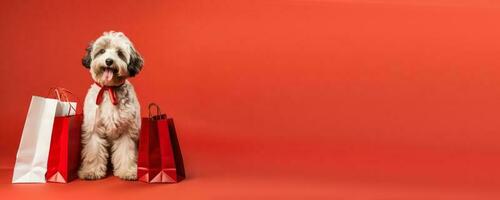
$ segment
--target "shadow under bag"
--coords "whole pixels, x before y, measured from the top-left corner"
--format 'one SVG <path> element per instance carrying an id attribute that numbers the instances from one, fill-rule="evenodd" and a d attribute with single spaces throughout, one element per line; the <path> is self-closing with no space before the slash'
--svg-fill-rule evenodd
<path id="1" fill-rule="evenodd" d="M 153 103 L 149 104 L 149 105 L 149 118 L 142 118 L 142 119 L 138 151 L 138 170 L 137 175 L 139 181 L 150 183 L 175 183 L 185 179 L 185 174 L 182 156 L 173 120 L 165 114 L 161 114 L 159 106 Z M 157 115 L 151 115 L 151 108 L 156 106 Z"/>

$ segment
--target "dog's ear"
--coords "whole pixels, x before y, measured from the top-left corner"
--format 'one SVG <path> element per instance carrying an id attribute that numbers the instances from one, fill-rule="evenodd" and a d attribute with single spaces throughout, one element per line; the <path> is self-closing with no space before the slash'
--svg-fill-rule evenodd
<path id="1" fill-rule="evenodd" d="M 91 56 L 93 43 L 91 42 L 86 49 L 86 51 L 85 55 L 82 59 L 82 65 L 87 68 L 90 68 L 91 63 L 92 59 Z"/>
<path id="2" fill-rule="evenodd" d="M 139 73 L 139 71 L 141 71 L 144 62 L 142 57 L 141 56 L 135 49 L 131 47 L 131 50 L 130 61 L 127 67 L 129 74 L 130 77 L 133 77 Z"/>

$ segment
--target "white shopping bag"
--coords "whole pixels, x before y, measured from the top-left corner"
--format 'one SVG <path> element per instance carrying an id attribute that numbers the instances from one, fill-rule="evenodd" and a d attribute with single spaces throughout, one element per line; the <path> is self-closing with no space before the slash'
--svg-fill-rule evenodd
<path id="1" fill-rule="evenodd" d="M 75 115 L 76 106 L 76 102 L 67 102 L 43 97 L 33 96 L 30 105 L 22 134 L 20 144 L 18 149 L 16 161 L 13 174 L 12 183 L 46 183 L 45 174 L 47 170 L 47 165 L 54 119 L 57 116 L 68 116 Z"/>

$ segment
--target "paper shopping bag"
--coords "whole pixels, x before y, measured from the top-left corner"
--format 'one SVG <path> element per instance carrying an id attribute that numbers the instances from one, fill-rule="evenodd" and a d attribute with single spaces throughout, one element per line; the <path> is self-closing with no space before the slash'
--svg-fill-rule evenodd
<path id="1" fill-rule="evenodd" d="M 53 126 L 55 117 L 58 116 L 66 116 L 75 114 L 74 110 L 67 111 L 67 109 L 72 107 L 76 109 L 76 102 L 64 102 L 59 99 L 61 98 L 55 99 L 33 96 L 29 108 L 24 126 L 13 172 L 12 183 L 42 183 L 46 182 L 45 178 L 45 174 L 47 170 L 47 164 Z"/>
<path id="2" fill-rule="evenodd" d="M 185 178 L 185 174 L 181 152 L 174 125 L 173 119 L 164 114 L 161 114 L 159 108 L 156 104 L 149 104 L 150 113 L 148 118 L 142 118 L 141 130 L 139 139 L 138 164 L 138 171 L 137 173 L 139 181 L 150 183 L 173 183 L 178 182 Z M 151 109 L 154 105 L 157 109 L 157 115 L 151 116 Z"/>
<path id="3" fill-rule="evenodd" d="M 48 158 L 47 171 L 45 175 L 47 182 L 67 183 L 73 180 L 77 177 L 77 173 L 80 161 L 80 146 L 81 127 L 83 120 L 83 114 L 77 114 L 79 115 L 55 117 L 53 127 L 49 154 Z"/>

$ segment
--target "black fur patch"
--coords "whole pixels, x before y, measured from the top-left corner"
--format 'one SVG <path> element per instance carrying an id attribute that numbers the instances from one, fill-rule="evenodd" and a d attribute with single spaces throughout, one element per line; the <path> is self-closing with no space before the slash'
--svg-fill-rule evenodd
<path id="1" fill-rule="evenodd" d="M 133 77 L 138 74 L 141 70 L 144 62 L 141 56 L 133 49 L 132 48 L 130 59 L 130 61 L 127 67 L 129 74 L 130 77 Z"/>
<path id="2" fill-rule="evenodd" d="M 91 56 L 93 43 L 91 42 L 86 49 L 86 53 L 84 57 L 82 59 L 82 65 L 87 68 L 90 68 L 91 62 L 92 61 Z"/>

